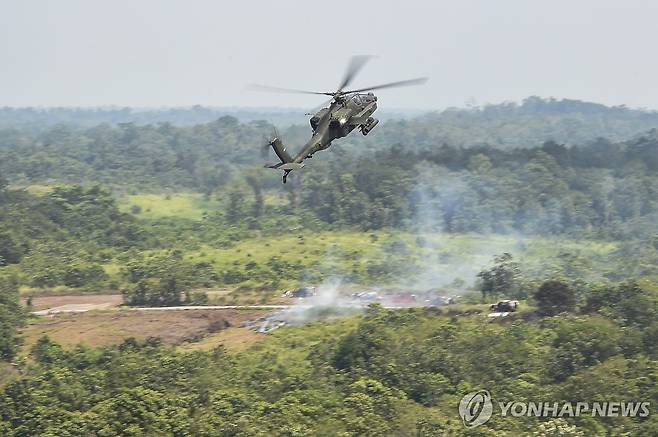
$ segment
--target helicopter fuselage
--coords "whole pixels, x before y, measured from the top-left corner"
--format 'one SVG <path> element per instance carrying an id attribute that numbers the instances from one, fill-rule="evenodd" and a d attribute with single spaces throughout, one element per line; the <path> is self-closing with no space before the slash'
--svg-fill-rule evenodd
<path id="1" fill-rule="evenodd" d="M 345 137 L 356 128 L 360 129 L 363 135 L 367 135 L 378 122 L 372 115 L 377 110 L 377 97 L 371 93 L 366 94 L 355 94 L 334 99 L 329 107 L 319 110 L 310 120 L 310 124 L 313 130 L 313 134 L 311 138 L 304 146 L 294 161 L 301 162 L 305 159 L 311 157 L 315 152 L 327 149 L 335 139 Z"/>
<path id="2" fill-rule="evenodd" d="M 377 98 L 371 91 L 413 85 L 419 85 L 426 82 L 427 78 L 419 78 L 388 83 L 355 89 L 346 89 L 357 74 L 372 56 L 361 55 L 352 57 L 347 67 L 345 74 L 336 91 L 330 92 L 323 92 L 281 88 L 261 85 L 252 85 L 252 89 L 267 91 L 284 92 L 331 96 L 332 100 L 328 107 L 322 109 L 312 116 L 310 123 L 314 133 L 310 139 L 294 157 L 287 152 L 278 134 L 268 142 L 278 157 L 280 162 L 266 165 L 267 168 L 279 169 L 284 171 L 282 182 L 286 183 L 288 174 L 292 171 L 304 167 L 304 160 L 311 157 L 318 151 L 326 149 L 330 146 L 333 140 L 344 137 L 357 128 L 366 136 L 379 122 L 376 118 L 371 117 L 377 108 Z"/>

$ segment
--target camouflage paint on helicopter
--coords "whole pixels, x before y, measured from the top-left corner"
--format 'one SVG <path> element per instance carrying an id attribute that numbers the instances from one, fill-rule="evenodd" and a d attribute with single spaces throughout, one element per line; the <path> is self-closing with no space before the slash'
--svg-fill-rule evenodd
<path id="1" fill-rule="evenodd" d="M 279 163 L 266 165 L 267 168 L 279 169 L 284 171 L 283 182 L 286 183 L 288 174 L 293 170 L 304 167 L 304 160 L 311 157 L 318 151 L 327 149 L 333 140 L 344 137 L 357 128 L 366 136 L 380 121 L 371 116 L 377 108 L 377 98 L 371 91 L 379 89 L 421 84 L 427 81 L 426 77 L 389 83 L 376 86 L 344 91 L 345 87 L 350 84 L 358 72 L 370 58 L 369 56 L 356 56 L 351 59 L 344 77 L 336 92 L 315 92 L 280 88 L 258 85 L 254 85 L 251 89 L 280 92 L 286 92 L 332 96 L 328 106 L 321 109 L 309 119 L 314 134 L 297 155 L 291 156 L 286 150 L 278 135 L 268 141 L 268 145 L 272 147 L 279 159 Z"/>

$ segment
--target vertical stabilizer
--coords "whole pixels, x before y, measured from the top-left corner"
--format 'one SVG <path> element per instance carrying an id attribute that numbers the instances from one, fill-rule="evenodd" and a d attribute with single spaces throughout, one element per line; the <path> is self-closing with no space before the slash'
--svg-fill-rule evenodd
<path id="1" fill-rule="evenodd" d="M 284 146 L 282 141 L 278 138 L 274 138 L 270 143 L 274 151 L 282 163 L 289 163 L 293 161 L 293 159 L 290 155 L 286 150 Z"/>

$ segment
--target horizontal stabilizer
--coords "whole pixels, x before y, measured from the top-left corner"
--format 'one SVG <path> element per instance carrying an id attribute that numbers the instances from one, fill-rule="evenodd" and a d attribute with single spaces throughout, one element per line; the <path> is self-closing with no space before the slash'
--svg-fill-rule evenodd
<path id="1" fill-rule="evenodd" d="M 291 170 L 300 169 L 304 167 L 304 163 L 297 163 L 292 162 L 288 163 L 285 163 L 276 168 L 283 170 Z"/>

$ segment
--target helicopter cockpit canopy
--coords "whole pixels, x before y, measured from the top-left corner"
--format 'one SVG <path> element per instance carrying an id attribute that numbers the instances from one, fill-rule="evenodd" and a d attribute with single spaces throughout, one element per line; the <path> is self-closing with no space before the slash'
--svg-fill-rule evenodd
<path id="1" fill-rule="evenodd" d="M 355 104 L 360 105 L 364 105 L 376 100 L 376 99 L 372 93 L 367 93 L 369 94 L 355 94 L 352 96 L 352 100 Z"/>

